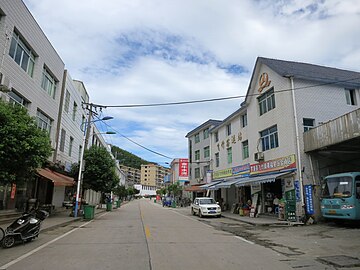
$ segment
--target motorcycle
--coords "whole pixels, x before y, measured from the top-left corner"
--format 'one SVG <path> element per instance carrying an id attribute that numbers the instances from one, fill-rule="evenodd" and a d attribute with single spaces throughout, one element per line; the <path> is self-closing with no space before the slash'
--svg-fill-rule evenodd
<path id="1" fill-rule="evenodd" d="M 41 224 L 49 215 L 47 211 L 41 210 L 32 210 L 29 212 L 25 212 L 22 216 L 17 219 L 9 226 L 4 230 L 0 229 L 0 237 L 1 243 L 3 248 L 10 248 L 18 242 L 29 242 L 38 237 L 40 230 Z M 1 238 L 1 233 L 3 235 Z"/>

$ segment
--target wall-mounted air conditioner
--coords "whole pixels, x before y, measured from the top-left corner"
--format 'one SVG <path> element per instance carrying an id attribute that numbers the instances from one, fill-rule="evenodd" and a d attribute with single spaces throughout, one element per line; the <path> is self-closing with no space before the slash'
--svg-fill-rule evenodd
<path id="1" fill-rule="evenodd" d="M 262 152 L 256 152 L 254 155 L 255 162 L 256 161 L 263 161 L 264 159 L 264 153 Z"/>

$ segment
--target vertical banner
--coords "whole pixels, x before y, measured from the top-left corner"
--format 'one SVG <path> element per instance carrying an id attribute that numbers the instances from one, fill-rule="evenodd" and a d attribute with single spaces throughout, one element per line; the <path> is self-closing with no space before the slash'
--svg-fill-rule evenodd
<path id="1" fill-rule="evenodd" d="M 179 159 L 179 180 L 188 180 L 188 159 Z"/>
<path id="2" fill-rule="evenodd" d="M 300 182 L 299 180 L 295 180 L 294 183 L 295 191 L 296 201 L 299 202 L 301 201 L 300 186 Z"/>
<path id="3" fill-rule="evenodd" d="M 11 193 L 11 194 L 10 198 L 13 199 L 15 198 L 16 190 L 16 184 L 12 184 Z"/>
<path id="4" fill-rule="evenodd" d="M 313 194 L 313 190 L 312 185 L 305 185 L 305 192 L 306 210 L 307 214 L 312 215 L 314 214 Z"/>

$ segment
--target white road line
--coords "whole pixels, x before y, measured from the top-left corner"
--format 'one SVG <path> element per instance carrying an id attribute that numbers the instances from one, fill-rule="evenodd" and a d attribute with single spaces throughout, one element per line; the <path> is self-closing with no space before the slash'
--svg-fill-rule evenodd
<path id="1" fill-rule="evenodd" d="M 30 256 L 35 253 L 41 250 L 51 244 L 74 232 L 79 229 L 87 225 L 93 221 L 92 219 L 91 221 L 87 222 L 76 228 L 75 228 L 68 232 L 46 243 L 23 255 L 12 261 L 2 266 L 0 266 L 0 270 L 5 270 L 11 266 Z M 98 217 L 101 217 L 107 214 L 108 213 L 105 213 Z"/>
<path id="2" fill-rule="evenodd" d="M 172 212 L 182 216 L 186 218 L 194 221 L 198 221 L 200 222 L 199 220 L 193 217 L 190 217 L 178 212 L 174 210 Z M 200 223 L 203 224 L 203 225 L 208 227 L 214 229 L 214 227 L 209 225 L 202 222 Z"/>
<path id="3" fill-rule="evenodd" d="M 238 236 L 233 236 L 236 238 L 240 240 L 250 244 L 254 244 L 254 242 L 247 240 L 245 238 Z"/>

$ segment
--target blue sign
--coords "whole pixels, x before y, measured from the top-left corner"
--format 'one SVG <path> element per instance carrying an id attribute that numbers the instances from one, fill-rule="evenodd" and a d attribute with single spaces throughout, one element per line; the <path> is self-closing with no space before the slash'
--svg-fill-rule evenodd
<path id="1" fill-rule="evenodd" d="M 299 202 L 301 201 L 300 189 L 300 185 L 299 180 L 295 180 L 294 183 L 295 191 L 296 201 Z"/>
<path id="2" fill-rule="evenodd" d="M 314 214 L 313 194 L 313 190 L 312 185 L 305 185 L 305 192 L 306 210 L 307 214 L 312 215 Z"/>

